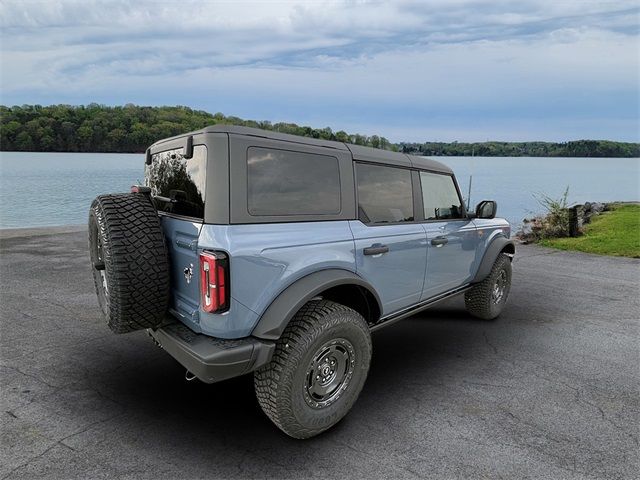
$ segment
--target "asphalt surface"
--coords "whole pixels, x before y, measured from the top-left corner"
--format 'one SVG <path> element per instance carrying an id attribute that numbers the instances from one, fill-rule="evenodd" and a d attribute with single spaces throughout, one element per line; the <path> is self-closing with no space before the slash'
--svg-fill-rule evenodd
<path id="1" fill-rule="evenodd" d="M 0 239 L 0 390 L 0 478 L 294 478 L 309 477 L 332 478 L 639 478 L 640 352 L 640 261 L 561 252 L 528 246 L 520 247 L 514 263 L 513 287 L 507 308 L 499 320 L 488 322 L 471 319 L 465 312 L 460 298 L 375 333 L 373 362 L 366 386 L 350 414 L 334 429 L 312 440 L 292 440 L 275 428 L 262 413 L 254 397 L 250 375 L 213 385 L 184 381 L 184 370 L 142 332 L 119 336 L 111 333 L 100 318 L 89 270 L 84 232 L 43 235 L 47 230 L 31 230 L 27 238 L 15 232 Z"/>

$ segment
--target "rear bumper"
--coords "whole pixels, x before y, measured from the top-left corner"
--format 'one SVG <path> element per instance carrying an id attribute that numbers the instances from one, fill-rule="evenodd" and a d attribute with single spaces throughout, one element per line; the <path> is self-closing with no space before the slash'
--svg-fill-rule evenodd
<path id="1" fill-rule="evenodd" d="M 252 371 L 269 362 L 275 348 L 275 342 L 264 341 L 250 337 L 234 340 L 219 339 L 196 333 L 181 323 L 175 323 L 156 330 L 148 329 L 148 333 L 159 345 L 199 379 L 206 383 L 212 383 L 241 375 Z"/>

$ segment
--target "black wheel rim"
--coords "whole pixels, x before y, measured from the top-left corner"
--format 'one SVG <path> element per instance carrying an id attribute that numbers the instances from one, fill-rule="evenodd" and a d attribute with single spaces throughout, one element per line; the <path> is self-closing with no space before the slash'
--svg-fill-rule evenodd
<path id="1" fill-rule="evenodd" d="M 331 340 L 322 345 L 315 353 L 307 369 L 304 388 L 304 398 L 308 405 L 316 409 L 326 407 L 337 401 L 347 388 L 352 378 L 355 367 L 356 360 L 354 347 L 348 340 L 342 338 Z"/>

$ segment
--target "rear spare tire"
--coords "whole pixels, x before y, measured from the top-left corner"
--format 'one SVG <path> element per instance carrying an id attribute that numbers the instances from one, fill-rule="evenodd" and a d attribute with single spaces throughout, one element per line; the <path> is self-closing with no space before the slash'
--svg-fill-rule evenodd
<path id="1" fill-rule="evenodd" d="M 89 245 L 93 277 L 99 304 L 110 328 L 116 333 L 123 333 L 159 326 L 166 314 L 169 298 L 169 265 L 166 245 L 158 214 L 149 197 L 141 193 L 99 195 L 91 204 L 88 223 Z"/>

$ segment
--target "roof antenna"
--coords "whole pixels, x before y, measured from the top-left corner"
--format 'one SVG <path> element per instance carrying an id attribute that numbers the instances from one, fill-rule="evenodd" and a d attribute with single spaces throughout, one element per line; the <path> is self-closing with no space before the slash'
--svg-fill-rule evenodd
<path id="1" fill-rule="evenodd" d="M 471 171 L 468 188 L 467 207 L 467 209 L 469 209 L 471 205 L 471 198 L 472 180 L 474 169 L 474 149 L 472 146 L 472 154 Z"/>

